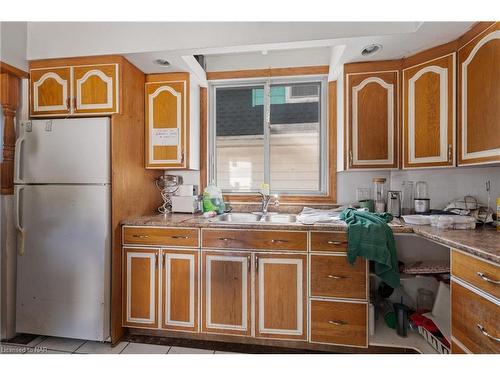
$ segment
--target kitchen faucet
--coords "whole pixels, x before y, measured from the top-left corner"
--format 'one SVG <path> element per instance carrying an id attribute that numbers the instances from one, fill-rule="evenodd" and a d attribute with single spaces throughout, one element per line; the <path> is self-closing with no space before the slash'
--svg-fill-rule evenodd
<path id="1" fill-rule="evenodd" d="M 264 194 L 260 192 L 259 193 L 262 199 L 261 206 L 261 213 L 262 211 L 263 215 L 267 215 L 268 211 L 268 207 L 270 203 L 271 197 L 271 195 L 269 194 Z M 279 203 L 278 196 L 276 193 L 274 196 L 274 206 L 279 206 Z"/>

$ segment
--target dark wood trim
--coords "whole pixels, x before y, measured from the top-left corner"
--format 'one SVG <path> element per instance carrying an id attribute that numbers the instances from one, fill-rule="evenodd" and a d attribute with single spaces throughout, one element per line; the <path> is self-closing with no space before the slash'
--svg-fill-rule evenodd
<path id="1" fill-rule="evenodd" d="M 329 65 L 322 65 L 320 66 L 292 67 L 284 68 L 273 68 L 263 69 L 243 70 L 229 71 L 207 72 L 207 80 L 235 79 L 248 78 L 259 78 L 283 76 L 312 75 L 328 74 L 329 70 Z"/>
<path id="2" fill-rule="evenodd" d="M 444 44 L 422 51 L 410 56 L 406 57 L 402 60 L 402 68 L 403 70 L 414 66 L 427 63 L 431 61 L 453 53 L 457 50 L 458 43 L 457 39 L 448 43 Z"/>
<path id="3" fill-rule="evenodd" d="M 396 60 L 384 60 L 380 61 L 358 62 L 350 63 L 344 65 L 344 75 L 350 74 L 363 73 L 377 72 L 390 71 L 397 71 L 401 70 L 403 59 Z"/>
<path id="4" fill-rule="evenodd" d="M 29 73 L 26 72 L 13 66 L 8 64 L 1 61 L 0 62 L 0 73 L 4 75 L 4 73 L 12 75 L 18 78 L 29 78 Z"/>
<path id="5" fill-rule="evenodd" d="M 37 60 L 33 60 L 29 62 L 29 69 L 48 68 L 68 66 L 91 65 L 109 64 L 116 63 L 122 63 L 127 60 L 122 56 L 118 55 L 106 55 L 102 56 L 90 56 L 80 57 L 60 58 Z"/>
<path id="6" fill-rule="evenodd" d="M 482 22 L 478 22 L 469 30 L 459 38 L 457 40 L 457 48 L 460 49 L 475 39 L 479 37 L 486 31 L 490 28 L 494 26 L 497 22 L 493 21 L 486 21 Z"/>
<path id="7" fill-rule="evenodd" d="M 13 184 L 15 144 L 15 118 L 18 105 L 19 93 L 19 79 L 17 76 L 5 73 L 0 74 L 0 103 L 2 107 L 4 119 L 3 150 L 3 156 L 0 168 L 1 182 L 0 195 L 12 195 L 14 190 Z"/>

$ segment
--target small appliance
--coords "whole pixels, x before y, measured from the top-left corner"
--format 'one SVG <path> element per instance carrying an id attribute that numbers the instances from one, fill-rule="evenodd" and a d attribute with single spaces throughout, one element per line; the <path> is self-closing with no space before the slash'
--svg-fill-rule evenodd
<path id="1" fill-rule="evenodd" d="M 400 217 L 401 215 L 401 191 L 388 191 L 387 202 L 387 212 L 391 214 L 395 217 Z"/>

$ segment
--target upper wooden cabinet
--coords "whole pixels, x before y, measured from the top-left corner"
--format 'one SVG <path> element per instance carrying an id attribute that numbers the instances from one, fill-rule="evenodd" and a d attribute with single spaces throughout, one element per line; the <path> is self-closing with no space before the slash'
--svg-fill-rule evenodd
<path id="1" fill-rule="evenodd" d="M 455 110 L 455 54 L 453 52 L 437 58 L 427 59 L 423 53 L 423 58 L 419 59 L 419 55 L 413 56 L 410 62 L 422 61 L 416 64 L 403 68 L 403 168 L 447 166 L 454 166 Z"/>
<path id="2" fill-rule="evenodd" d="M 118 64 L 110 64 L 108 65 L 84 66 L 77 66 L 73 68 L 73 98 L 75 98 L 73 112 L 76 114 L 102 113 L 114 113 L 118 111 L 118 85 L 117 81 L 118 73 Z"/>
<path id="3" fill-rule="evenodd" d="M 383 168 L 398 168 L 397 146 L 398 142 L 398 125 L 399 69 L 381 69 L 386 62 L 375 62 L 368 64 L 346 64 L 345 70 L 346 106 L 345 117 L 346 121 L 347 151 L 346 157 L 348 169 Z"/>
<path id="4" fill-rule="evenodd" d="M 36 61 L 31 64 L 30 75 L 30 116 L 35 117 L 47 117 L 114 114 L 119 112 L 119 69 L 120 63 L 98 64 L 88 64 L 89 60 L 85 59 L 68 59 L 52 61 Z M 58 65 L 66 64 L 68 65 L 52 67 L 51 64 Z M 110 61 L 120 61 L 115 58 L 110 58 Z M 104 58 L 95 58 L 100 62 Z"/>
<path id="5" fill-rule="evenodd" d="M 496 22 L 482 31 L 480 25 L 460 39 L 460 45 L 458 52 L 458 165 L 494 163 L 500 161 L 500 48 L 500 23 Z"/>
<path id="6" fill-rule="evenodd" d="M 188 73 L 171 73 L 165 74 L 148 75 L 145 89 L 146 123 L 146 168 L 173 169 L 182 169 L 189 168 L 189 150 L 190 146 L 189 137 L 189 94 L 190 83 Z"/>
<path id="7" fill-rule="evenodd" d="M 30 112 L 32 116 L 45 115 L 69 115 L 71 112 L 71 84 L 70 77 L 71 75 L 69 66 L 60 68 L 42 69 L 32 69 L 30 72 L 30 89 L 31 93 Z"/>

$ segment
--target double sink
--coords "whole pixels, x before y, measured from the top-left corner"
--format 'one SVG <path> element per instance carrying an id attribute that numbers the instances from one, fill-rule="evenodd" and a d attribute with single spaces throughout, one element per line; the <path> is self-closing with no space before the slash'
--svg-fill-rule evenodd
<path id="1" fill-rule="evenodd" d="M 297 220 L 297 216 L 293 214 L 289 214 L 269 213 L 265 214 L 261 213 L 225 213 L 209 220 L 213 222 L 230 223 L 256 223 L 260 222 L 277 223 L 295 223 Z"/>

